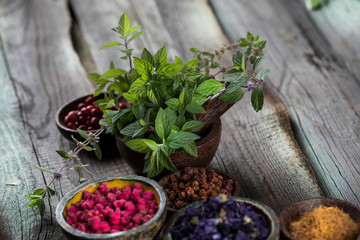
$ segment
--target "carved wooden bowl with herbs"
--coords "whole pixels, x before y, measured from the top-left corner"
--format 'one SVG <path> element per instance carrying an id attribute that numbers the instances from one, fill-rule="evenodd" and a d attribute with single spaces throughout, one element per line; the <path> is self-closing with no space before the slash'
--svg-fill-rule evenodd
<path id="1" fill-rule="evenodd" d="M 324 240 L 322 239 L 343 240 L 352 240 L 359 239 L 360 235 L 360 208 L 349 202 L 343 200 L 331 198 L 322 198 L 318 199 L 309 199 L 295 203 L 284 209 L 280 214 L 280 221 L 282 236 L 283 239 L 290 240 L 302 239 L 304 240 L 313 239 Z"/>
<path id="2" fill-rule="evenodd" d="M 204 200 L 208 197 L 215 197 L 221 194 L 228 196 L 240 196 L 240 186 L 237 180 L 229 174 L 218 169 L 210 168 L 196 168 L 188 167 L 177 173 L 173 173 L 166 176 L 159 181 L 159 184 L 164 188 L 167 198 L 167 208 L 169 211 L 176 212 L 181 208 L 186 206 L 196 201 Z"/>

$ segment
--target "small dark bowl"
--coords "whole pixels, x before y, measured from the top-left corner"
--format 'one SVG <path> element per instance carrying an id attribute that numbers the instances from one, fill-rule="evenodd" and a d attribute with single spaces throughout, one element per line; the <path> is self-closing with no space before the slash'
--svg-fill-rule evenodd
<path id="1" fill-rule="evenodd" d="M 240 196 L 240 185 L 238 181 L 231 175 L 226 172 L 223 171 L 218 169 L 214 169 L 217 174 L 222 176 L 224 180 L 230 179 L 233 180 L 234 184 L 234 188 L 232 194 L 232 196 Z M 176 174 L 177 173 L 171 173 L 162 178 L 159 182 L 159 185 L 163 187 L 165 190 L 165 188 L 171 177 L 172 176 Z M 174 213 L 179 211 L 179 209 L 172 208 L 168 206 L 167 209 L 170 213 Z M 203 169 L 203 168 L 193 168 L 198 170 Z M 185 170 L 183 170 L 179 172 L 180 174 Z M 206 169 L 208 169 L 209 168 L 204 168 Z"/>
<path id="2" fill-rule="evenodd" d="M 264 204 L 254 200 L 246 198 L 238 197 L 228 197 L 228 199 L 233 199 L 240 202 L 245 202 L 251 205 L 255 211 L 259 214 L 264 215 L 266 223 L 268 227 L 271 226 L 271 230 L 269 235 L 266 240 L 279 240 L 280 235 L 280 231 L 279 220 L 275 212 L 271 208 Z M 197 201 L 185 207 L 180 209 L 180 211 L 174 214 L 170 219 L 164 226 L 162 230 L 160 235 L 160 239 L 166 240 L 170 240 L 172 239 L 171 235 L 170 230 L 175 224 L 181 215 L 185 214 L 187 208 L 200 208 L 203 204 L 204 200 L 201 201 Z"/>
<path id="3" fill-rule="evenodd" d="M 92 182 L 83 183 L 65 195 L 58 204 L 56 210 L 56 219 L 64 233 L 68 239 L 95 239 L 118 240 L 134 239 L 145 240 L 151 240 L 156 236 L 164 223 L 166 218 L 166 198 L 165 193 L 161 186 L 156 182 L 145 177 L 128 175 L 130 176 L 114 177 L 110 177 L 103 179 L 99 179 Z M 145 223 L 135 228 L 125 231 L 115 233 L 95 234 L 85 233 L 74 228 L 65 221 L 65 209 L 73 203 L 81 201 L 83 193 L 83 191 L 95 192 L 99 185 L 104 182 L 107 182 L 109 188 L 119 187 L 121 189 L 127 186 L 132 186 L 136 183 L 141 184 L 145 190 L 151 190 L 154 194 L 156 201 L 159 205 L 159 209 L 152 219 Z"/>
<path id="4" fill-rule="evenodd" d="M 292 237 L 289 231 L 289 226 L 291 222 L 295 221 L 299 218 L 301 214 L 305 212 L 310 211 L 322 205 L 327 207 L 334 206 L 339 208 L 346 213 L 350 215 L 350 216 L 356 223 L 360 224 L 360 208 L 349 202 L 343 200 L 332 198 L 318 198 L 316 199 L 310 199 L 297 202 L 285 208 L 280 214 L 279 220 L 280 218 L 281 235 L 282 239 L 289 240 L 297 240 Z M 356 239 L 360 240 L 360 236 Z"/>
<path id="5" fill-rule="evenodd" d="M 56 114 L 56 124 L 58 129 L 63 136 L 69 140 L 72 141 L 71 135 L 72 137 L 73 135 L 76 139 L 81 140 L 83 139 L 76 130 L 68 128 L 66 126 L 64 119 L 67 114 L 71 111 L 73 110 L 77 110 L 78 103 L 82 103 L 86 100 L 85 99 L 94 95 L 90 94 L 89 94 L 70 101 L 65 104 L 61 107 L 59 109 Z M 101 135 L 100 140 L 100 145 L 103 146 L 107 145 L 110 143 L 114 143 L 113 145 L 115 145 L 115 137 L 113 135 L 109 134 L 105 134 L 105 132 L 104 131 Z M 104 94 L 102 93 L 95 97 L 96 100 L 102 99 L 104 98 Z M 94 133 L 99 129 L 95 129 L 95 130 L 86 131 L 84 132 L 90 133 L 90 132 Z M 131 107 L 129 103 L 123 100 L 122 102 L 126 103 L 128 107 Z"/>

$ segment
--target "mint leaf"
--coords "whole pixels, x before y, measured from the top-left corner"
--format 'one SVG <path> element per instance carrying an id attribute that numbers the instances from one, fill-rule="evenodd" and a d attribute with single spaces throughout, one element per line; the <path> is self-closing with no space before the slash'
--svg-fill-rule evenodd
<path id="1" fill-rule="evenodd" d="M 56 150 L 56 151 L 62 158 L 67 159 L 70 157 L 68 155 L 67 152 L 60 150 Z"/>
<path id="2" fill-rule="evenodd" d="M 254 61 L 253 66 L 253 72 L 255 72 L 257 68 L 263 60 L 265 57 L 266 56 L 262 56 L 258 58 Z"/>
<path id="3" fill-rule="evenodd" d="M 130 137 L 134 135 L 135 131 L 139 129 L 141 126 L 139 122 L 137 121 L 128 125 L 120 131 L 120 133 L 126 136 L 130 136 Z"/>
<path id="4" fill-rule="evenodd" d="M 242 65 L 243 55 L 240 50 L 236 50 L 235 55 L 233 60 L 236 66 L 240 66 Z"/>
<path id="5" fill-rule="evenodd" d="M 261 86 L 257 86 L 252 93 L 251 98 L 251 102 L 254 109 L 257 112 L 262 109 L 264 101 L 263 90 Z"/>
<path id="6" fill-rule="evenodd" d="M 240 88 L 238 88 L 232 92 L 228 93 L 228 92 L 223 93 L 219 98 L 221 101 L 228 103 L 235 103 L 239 101 L 240 101 L 243 96 L 245 92 L 246 91 Z"/>
<path id="7" fill-rule="evenodd" d="M 226 89 L 226 93 L 231 93 L 233 92 L 240 87 L 249 80 L 249 76 L 238 76 L 237 78 L 228 85 Z"/>
<path id="8" fill-rule="evenodd" d="M 38 199 L 37 203 L 39 210 L 39 211 L 41 218 L 43 218 L 45 210 L 45 205 L 44 200 L 45 199 L 41 198 L 39 199 Z"/>
<path id="9" fill-rule="evenodd" d="M 54 174 L 55 172 L 48 170 L 44 168 L 43 168 L 33 165 L 34 167 L 44 172 L 45 172 L 49 173 Z"/>
<path id="10" fill-rule="evenodd" d="M 96 157 L 97 157 L 100 161 L 102 157 L 102 153 L 100 148 L 96 142 L 94 142 L 93 145 Z"/>
<path id="11" fill-rule="evenodd" d="M 106 44 L 100 48 L 99 49 L 99 50 L 102 49 L 112 46 L 119 45 L 124 45 L 122 43 L 118 42 L 110 42 Z"/>
<path id="12" fill-rule="evenodd" d="M 148 72 L 153 73 L 154 69 L 152 65 L 147 61 L 140 58 L 134 57 L 134 64 L 137 71 L 141 76 L 145 71 Z"/>
<path id="13" fill-rule="evenodd" d="M 36 189 L 33 193 L 33 195 L 39 195 L 44 194 L 42 193 L 46 190 L 44 189 Z"/>
<path id="14" fill-rule="evenodd" d="M 170 171 L 177 172 L 177 170 L 175 166 L 167 154 L 164 150 L 164 149 L 161 148 L 159 152 L 159 160 L 162 165 L 166 167 L 165 168 L 169 169 Z"/>
<path id="15" fill-rule="evenodd" d="M 128 72 L 122 69 L 111 69 L 109 70 L 103 74 L 100 78 L 103 79 L 114 78 L 118 77 L 127 73 Z"/>
<path id="16" fill-rule="evenodd" d="M 177 133 L 173 133 L 167 138 L 168 146 L 175 149 L 183 147 L 190 144 L 191 143 L 200 138 L 198 135 L 188 132 L 175 132 Z"/>
<path id="17" fill-rule="evenodd" d="M 198 156 L 196 146 L 196 145 L 194 142 L 190 144 L 183 147 L 183 149 L 184 151 L 192 156 L 196 157 Z"/>
<path id="18" fill-rule="evenodd" d="M 197 131 L 201 129 L 204 125 L 206 123 L 198 121 L 191 120 L 186 122 L 183 125 L 181 130 L 186 132 L 189 131 Z"/>
<path id="19" fill-rule="evenodd" d="M 77 131 L 80 135 L 82 137 L 85 139 L 88 139 L 89 137 L 88 133 L 85 132 L 85 131 L 78 128 Z"/>
<path id="20" fill-rule="evenodd" d="M 179 65 L 183 65 L 183 63 L 182 59 L 176 56 L 175 57 L 175 63 Z"/>
<path id="21" fill-rule="evenodd" d="M 200 105 L 198 103 L 192 102 L 188 104 L 187 104 L 185 108 L 188 112 L 197 114 L 200 113 L 204 113 L 206 112 L 204 108 Z"/>
<path id="22" fill-rule="evenodd" d="M 233 68 L 229 70 L 227 70 L 224 74 L 223 72 L 223 76 L 230 75 L 238 74 L 242 72 L 238 70 L 239 69 Z"/>
<path id="23" fill-rule="evenodd" d="M 154 58 L 150 52 L 145 48 L 144 48 L 142 53 L 141 58 L 142 59 L 148 62 L 153 65 L 154 65 Z"/>
<path id="24" fill-rule="evenodd" d="M 128 36 L 130 33 L 130 22 L 128 16 L 124 13 L 121 17 L 119 21 L 119 31 L 120 35 L 124 38 Z"/>
<path id="25" fill-rule="evenodd" d="M 222 87 L 222 83 L 214 79 L 209 79 L 211 80 L 207 80 L 200 84 L 196 90 L 197 93 L 200 93 L 204 95 L 211 95 L 215 94 L 220 91 Z"/>
<path id="26" fill-rule="evenodd" d="M 125 143 L 127 147 L 128 147 L 135 151 L 142 153 L 146 153 L 152 151 L 152 149 L 148 146 L 157 146 L 157 145 L 154 141 L 147 139 L 134 139 Z"/>
<path id="27" fill-rule="evenodd" d="M 164 110 L 161 108 L 160 108 L 156 117 L 155 122 L 155 128 L 156 132 L 161 139 L 167 138 L 171 132 L 172 125 L 174 125 L 176 118 L 177 117 L 175 112 L 169 108 L 167 108 Z"/>
<path id="28" fill-rule="evenodd" d="M 140 31 L 142 32 L 138 32 L 133 35 L 128 41 L 129 44 L 131 41 L 145 33 L 144 31 Z"/>
<path id="29" fill-rule="evenodd" d="M 268 74 L 270 71 L 269 69 L 264 69 L 260 71 L 256 76 L 256 78 L 261 79 L 265 78 Z"/>
<path id="30" fill-rule="evenodd" d="M 167 53 L 166 48 L 164 45 L 163 47 L 159 49 L 156 53 L 154 57 L 155 63 L 155 67 L 157 68 L 161 65 L 165 63 L 167 60 Z"/>
<path id="31" fill-rule="evenodd" d="M 52 197 L 53 196 L 54 196 L 56 192 L 55 191 L 55 190 L 48 186 L 47 185 L 47 189 Z"/>
<path id="32" fill-rule="evenodd" d="M 194 70 L 197 66 L 198 62 L 198 58 L 195 57 L 195 58 L 186 63 L 185 64 L 183 68 L 183 71 L 189 71 Z"/>
<path id="33" fill-rule="evenodd" d="M 180 100 L 176 98 L 172 98 L 165 102 L 167 105 L 167 106 L 171 108 L 172 110 L 177 111 L 178 108 L 180 103 L 179 101 Z"/>

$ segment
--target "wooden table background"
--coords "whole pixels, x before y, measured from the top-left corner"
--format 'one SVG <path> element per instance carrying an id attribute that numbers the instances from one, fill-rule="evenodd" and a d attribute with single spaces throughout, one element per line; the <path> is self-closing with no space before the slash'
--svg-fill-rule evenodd
<path id="1" fill-rule="evenodd" d="M 359 122 L 360 96 L 360 2 L 356 0 L 329 0 L 327 5 L 317 11 L 307 11 L 302 0 L 180 0 L 111 0 L 106 1 L 50 0 L 0 0 L 0 239 L 60 239 L 64 237 L 54 219 L 54 211 L 59 198 L 54 197 L 46 201 L 52 208 L 47 208 L 42 222 L 36 209 L 27 207 L 29 200 L 23 196 L 48 183 L 51 176 L 34 169 L 33 164 L 57 171 L 65 162 L 54 151 L 59 149 L 70 150 L 75 145 L 64 138 L 57 131 L 54 118 L 57 109 L 67 101 L 93 92 L 95 85 L 86 77 L 89 72 L 105 72 L 108 68 L 110 60 L 114 60 L 117 67 L 127 68 L 127 63 L 119 61 L 117 48 L 98 50 L 106 42 L 117 41 L 117 35 L 109 29 L 116 26 L 121 13 L 127 13 L 133 25 L 141 25 L 147 33 L 134 42 L 137 55 L 144 45 L 153 52 L 165 44 L 171 57 L 191 58 L 190 46 L 209 51 L 244 36 L 249 31 L 259 35 L 268 41 L 266 52 L 267 57 L 263 65 L 271 69 L 265 92 L 265 105 L 262 111 L 255 113 L 251 108 L 248 96 L 229 110 L 223 117 L 223 130 L 221 143 L 211 166 L 225 170 L 236 177 L 242 188 L 242 195 L 266 203 L 278 212 L 290 204 L 303 199 L 325 196 L 344 199 L 360 206 L 360 126 Z M 133 172 L 115 150 L 99 162 L 92 154 L 80 153 L 82 163 L 89 163 L 94 176 L 129 174 Z M 77 174 L 65 169 L 62 185 L 65 193 L 77 185 Z"/>

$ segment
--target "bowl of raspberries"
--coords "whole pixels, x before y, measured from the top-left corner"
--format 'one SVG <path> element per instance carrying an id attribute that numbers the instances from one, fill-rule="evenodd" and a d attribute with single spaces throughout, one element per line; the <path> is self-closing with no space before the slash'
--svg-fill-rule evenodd
<path id="1" fill-rule="evenodd" d="M 140 176 L 129 175 L 120 177 L 110 177 L 82 184 L 64 196 L 59 203 L 56 210 L 56 219 L 66 236 L 70 239 L 153 239 L 157 234 L 164 222 L 166 217 L 166 198 L 165 193 L 161 187 L 153 180 Z"/>

